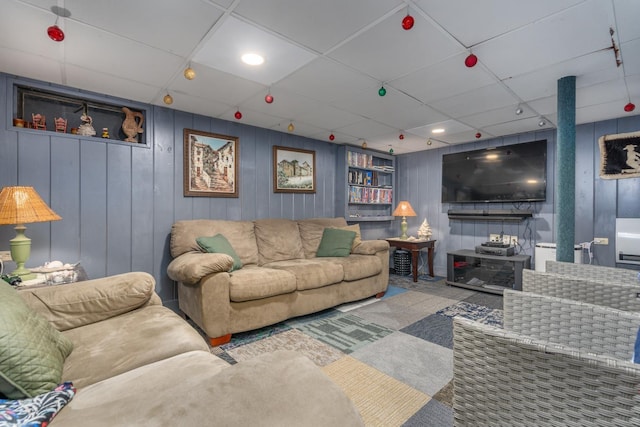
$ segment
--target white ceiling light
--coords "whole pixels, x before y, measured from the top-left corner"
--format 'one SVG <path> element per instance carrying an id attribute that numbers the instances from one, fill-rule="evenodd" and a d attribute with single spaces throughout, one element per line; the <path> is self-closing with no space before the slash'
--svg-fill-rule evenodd
<path id="1" fill-rule="evenodd" d="M 433 128 L 431 132 L 434 134 L 438 134 L 446 132 L 444 128 L 435 128 L 434 130 Z"/>
<path id="2" fill-rule="evenodd" d="M 264 59 L 261 55 L 253 53 L 245 53 L 247 54 L 243 54 L 241 58 L 243 62 L 249 65 L 255 66 L 260 65 L 264 63 Z"/>

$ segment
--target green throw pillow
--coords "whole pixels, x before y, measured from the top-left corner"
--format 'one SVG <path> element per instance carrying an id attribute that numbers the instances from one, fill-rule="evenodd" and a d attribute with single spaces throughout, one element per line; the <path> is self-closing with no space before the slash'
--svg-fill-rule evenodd
<path id="1" fill-rule="evenodd" d="M 317 257 L 347 257 L 350 253 L 352 248 L 352 244 L 356 236 L 356 232 L 346 230 L 331 228 L 325 228 L 323 232 L 322 238 L 316 254 Z"/>
<path id="2" fill-rule="evenodd" d="M 221 253 L 226 254 L 232 257 L 234 261 L 230 272 L 241 269 L 243 265 L 239 257 L 227 239 L 222 234 L 218 234 L 212 237 L 198 237 L 196 240 L 199 246 L 205 251 L 211 253 Z"/>
<path id="3" fill-rule="evenodd" d="M 17 399 L 28 398 L 51 391 L 61 382 L 64 361 L 74 348 L 72 342 L 52 326 L 44 317 L 32 310 L 20 296 L 15 289 L 0 279 L 0 393 L 11 399 Z"/>

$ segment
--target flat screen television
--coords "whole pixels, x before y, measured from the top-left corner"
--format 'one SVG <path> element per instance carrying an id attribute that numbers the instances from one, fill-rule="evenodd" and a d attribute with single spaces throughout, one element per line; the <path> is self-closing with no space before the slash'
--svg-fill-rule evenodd
<path id="1" fill-rule="evenodd" d="M 546 199 L 547 140 L 530 142 L 443 155 L 442 172 L 442 203 L 509 202 L 520 202 L 543 201 Z"/>

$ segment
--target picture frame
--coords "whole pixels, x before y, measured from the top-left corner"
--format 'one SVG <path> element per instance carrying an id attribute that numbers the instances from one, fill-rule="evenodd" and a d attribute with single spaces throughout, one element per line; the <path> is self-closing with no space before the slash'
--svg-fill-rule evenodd
<path id="1" fill-rule="evenodd" d="M 184 128 L 183 174 L 184 197 L 224 197 L 235 198 L 239 197 L 238 165 L 239 161 L 239 137 L 223 135 Z"/>
<path id="2" fill-rule="evenodd" d="M 600 170 L 599 174 L 602 179 L 615 179 L 636 178 L 640 177 L 640 132 L 631 132 L 618 134 L 601 136 L 598 141 L 600 150 Z"/>
<path id="3" fill-rule="evenodd" d="M 279 146 L 273 146 L 273 191 L 276 193 L 316 193 L 315 151 Z"/>

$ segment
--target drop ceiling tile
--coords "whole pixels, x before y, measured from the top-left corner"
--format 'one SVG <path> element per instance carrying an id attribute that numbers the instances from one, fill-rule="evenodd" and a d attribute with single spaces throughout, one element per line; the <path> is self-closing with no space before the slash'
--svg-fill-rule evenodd
<path id="1" fill-rule="evenodd" d="M 14 1 L 2 2 L 2 13 L 0 13 L 0 47 L 12 49 L 22 49 L 32 54 L 58 60 L 62 59 L 63 47 L 49 39 L 46 32 L 47 27 L 55 23 L 55 16 L 52 12 Z M 18 17 L 28 17 L 28 19 L 15 19 Z M 64 28 L 64 23 L 59 23 L 59 26 Z"/>
<path id="2" fill-rule="evenodd" d="M 152 103 L 158 95 L 159 87 L 150 85 L 136 81 L 128 80 L 120 77 L 94 70 L 89 70 L 73 65 L 67 65 L 66 70 L 66 84 L 72 87 L 100 93 L 109 93 L 109 95 L 125 99 L 135 100 L 139 102 Z"/>
<path id="3" fill-rule="evenodd" d="M 15 50 L 10 48 L 0 47 L 0 56 L 2 59 L 1 71 L 10 74 L 21 76 L 28 76 L 33 79 L 41 80 L 47 82 L 60 84 L 64 83 L 62 65 L 54 59 L 49 58 L 27 52 Z"/>
<path id="4" fill-rule="evenodd" d="M 563 12 L 541 20 L 530 25 L 490 40 L 478 46 L 474 50 L 480 61 L 490 69 L 501 79 L 513 77 L 590 53 L 611 47 L 611 38 L 609 34 L 609 25 L 613 21 L 611 4 L 607 2 L 590 1 L 582 3 Z"/>
<path id="5" fill-rule="evenodd" d="M 634 75 L 640 75 L 640 38 L 624 43 L 621 46 L 622 59 L 624 68 L 624 71 L 627 76 Z"/>
<path id="6" fill-rule="evenodd" d="M 226 117 L 220 117 L 228 111 L 230 106 L 220 102 L 214 101 L 210 99 L 201 98 L 185 94 L 173 94 L 174 103 L 169 106 L 165 105 L 161 98 L 155 102 L 158 105 L 181 111 L 187 111 L 209 117 L 214 117 L 223 118 L 230 121 L 235 120 L 232 113 Z"/>
<path id="7" fill-rule="evenodd" d="M 613 80 L 603 83 L 579 89 L 576 93 L 576 108 L 580 108 L 621 99 L 625 99 L 627 96 L 626 87 L 623 80 Z M 622 104 L 623 106 L 626 102 Z"/>
<path id="8" fill-rule="evenodd" d="M 620 43 L 621 44 L 636 39 L 640 38 L 640 27 L 638 24 L 638 18 L 640 15 L 640 3 L 636 0 L 613 0 L 613 4 L 617 25 L 617 31 L 616 36 Z"/>
<path id="9" fill-rule="evenodd" d="M 352 98 L 361 92 L 368 91 L 377 92 L 380 82 L 325 57 L 321 57 L 300 68 L 272 87 L 280 88 L 324 102 L 335 103 L 337 99 Z"/>
<path id="10" fill-rule="evenodd" d="M 177 76 L 172 82 L 168 89 L 177 92 L 204 98 L 208 98 L 231 105 L 238 106 L 244 101 L 260 92 L 267 93 L 267 87 L 258 83 L 199 64 L 195 63 L 191 65 L 196 73 L 196 77 L 192 80 L 187 80 L 180 71 Z"/>
<path id="11" fill-rule="evenodd" d="M 340 0 L 273 0 L 269 1 L 259 0 L 243 0 L 234 8 L 235 13 L 245 18 L 314 50 L 323 53 L 391 11 L 404 2 L 398 0 L 351 0 L 347 2 Z"/>
<path id="12" fill-rule="evenodd" d="M 529 106 L 540 115 L 545 116 L 556 112 L 557 108 L 557 95 L 541 98 L 527 102 Z"/>
<path id="13" fill-rule="evenodd" d="M 638 107 L 633 114 L 625 113 L 623 109 L 624 105 L 629 101 L 625 98 L 616 100 L 611 102 L 588 106 L 576 109 L 576 123 L 579 124 L 588 123 L 605 120 L 619 118 L 623 115 L 629 116 L 638 114 Z"/>
<path id="14" fill-rule="evenodd" d="M 459 144 L 473 142 L 481 141 L 481 140 L 497 136 L 484 130 L 480 138 L 476 138 L 477 131 L 473 130 L 474 131 L 469 131 L 456 133 L 442 138 L 449 144 Z"/>
<path id="15" fill-rule="evenodd" d="M 89 72 L 93 70 L 117 75 L 121 78 L 133 80 L 159 86 L 163 86 L 182 62 L 180 57 L 165 52 L 125 38 L 73 21 L 67 21 L 68 37 L 64 40 L 65 50 L 65 60 L 69 64 L 85 68 Z M 86 43 L 85 40 L 93 40 L 93 43 Z"/>
<path id="16" fill-rule="evenodd" d="M 493 110 L 486 111 L 469 116 L 461 117 L 459 120 L 474 128 L 483 128 L 487 126 L 492 125 L 509 122 L 510 121 L 533 117 L 537 117 L 539 114 L 530 107 L 525 104 L 514 104 L 508 106 Z M 523 110 L 520 115 L 516 115 L 515 111 L 518 107 Z"/>
<path id="17" fill-rule="evenodd" d="M 390 82 L 391 86 L 408 94 L 425 103 L 449 97 L 495 83 L 496 79 L 491 74 L 481 67 L 469 68 L 464 65 L 464 60 L 468 53 L 464 53 L 453 56 L 435 64 L 421 69 Z"/>
<path id="18" fill-rule="evenodd" d="M 145 45 L 183 56 L 188 56 L 208 32 L 214 23 L 221 17 L 223 12 L 218 8 L 209 3 L 199 0 L 187 0 L 158 2 L 154 0 L 116 0 L 104 1 L 64 0 L 63 6 L 71 12 L 71 19 L 76 20 L 128 39 L 135 40 Z"/>
<path id="19" fill-rule="evenodd" d="M 270 91 L 275 101 L 269 105 L 265 102 L 264 98 L 267 93 L 266 91 L 257 94 L 242 102 L 241 107 L 263 112 L 275 116 L 282 117 L 288 120 L 294 120 L 303 115 L 313 112 L 319 105 L 318 101 L 301 96 L 297 94 L 282 90 L 278 90 L 274 88 Z"/>
<path id="20" fill-rule="evenodd" d="M 466 46 L 471 47 L 481 42 L 504 34 L 558 12 L 578 3 L 584 0 L 540 0 L 533 2 L 526 1 L 522 2 L 510 0 L 485 0 L 481 1 L 453 0 L 442 1 L 432 0 L 417 0 L 416 3 L 423 11 L 448 30 L 452 35 Z"/>
<path id="21" fill-rule="evenodd" d="M 364 140 L 382 135 L 391 134 L 398 130 L 372 120 L 363 120 L 363 121 L 340 128 L 335 130 L 339 132 L 359 139 L 360 140 Z"/>
<path id="22" fill-rule="evenodd" d="M 553 124 L 550 119 L 546 120 L 547 124 L 541 128 L 538 124 L 539 120 L 538 116 L 529 118 L 507 122 L 485 127 L 485 131 L 496 136 L 502 136 L 527 132 L 533 131 L 537 131 L 541 129 L 553 128 Z"/>
<path id="23" fill-rule="evenodd" d="M 425 138 L 446 139 L 447 135 L 473 130 L 472 128 L 456 120 L 447 120 L 442 122 L 433 123 L 423 126 L 409 129 L 406 131 Z M 440 128 L 445 129 L 445 133 L 433 133 L 431 130 Z"/>
<path id="24" fill-rule="evenodd" d="M 332 129 L 339 128 L 362 121 L 363 117 L 358 115 L 347 112 L 338 108 L 322 104 L 319 104 L 311 111 L 304 114 L 298 114 L 296 119 L 305 122 L 313 123 L 325 129 Z"/>
<path id="25" fill-rule="evenodd" d="M 371 76 L 382 82 L 390 81 L 430 65 L 441 61 L 446 58 L 460 53 L 463 49 L 460 45 L 434 25 L 421 16 L 415 16 L 415 25 L 409 32 L 402 29 L 401 22 L 407 11 L 403 9 L 349 41 L 332 52 L 328 56 Z"/>
<path id="26" fill-rule="evenodd" d="M 200 47 L 193 57 L 193 61 L 257 82 L 267 85 L 273 84 L 314 59 L 316 55 L 276 36 L 251 25 L 229 15 L 208 40 Z M 240 59 L 241 55 L 248 52 L 257 53 L 265 57 L 265 62 L 260 66 L 251 66 L 243 63 Z"/>
<path id="27" fill-rule="evenodd" d="M 494 84 L 474 90 L 430 103 L 433 108 L 455 118 L 463 117 L 489 110 L 500 108 L 518 103 L 520 101 L 499 84 Z"/>

